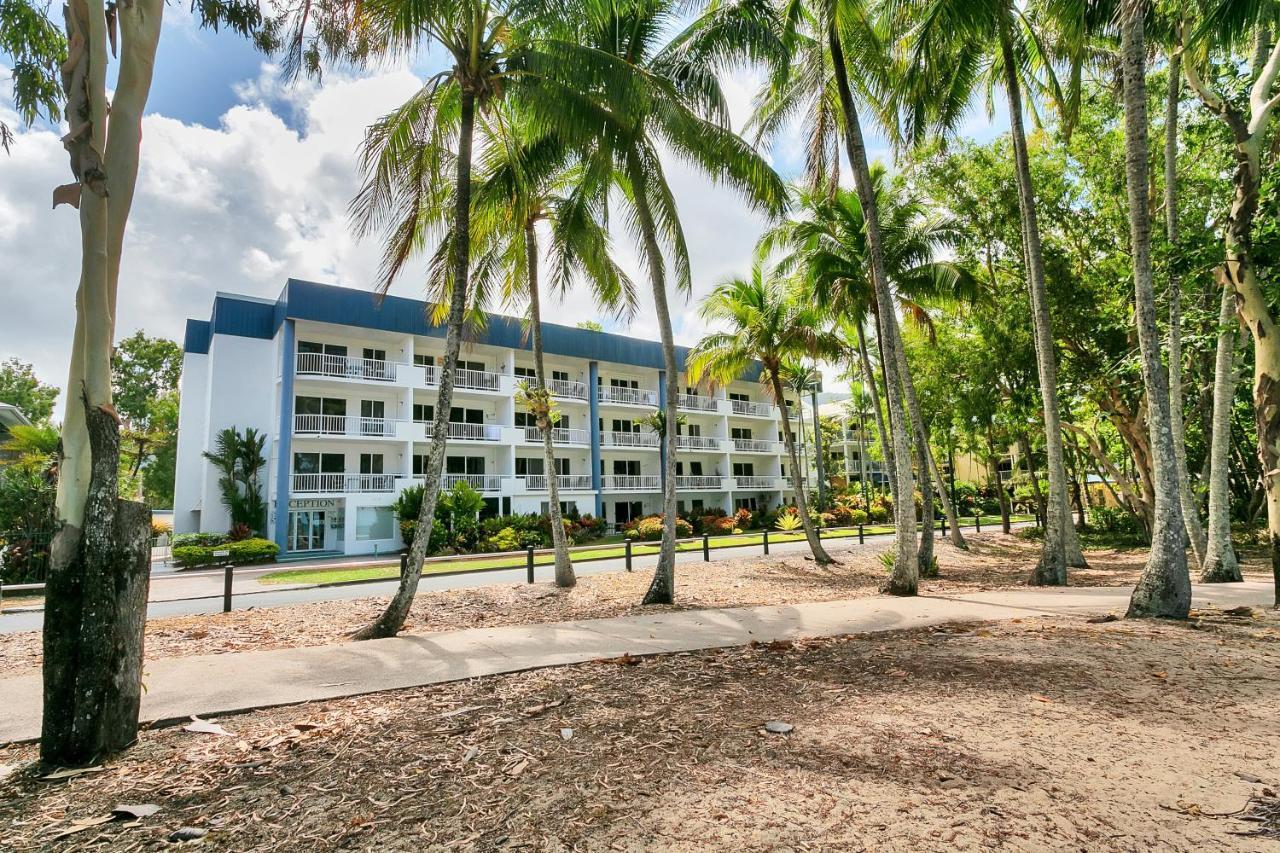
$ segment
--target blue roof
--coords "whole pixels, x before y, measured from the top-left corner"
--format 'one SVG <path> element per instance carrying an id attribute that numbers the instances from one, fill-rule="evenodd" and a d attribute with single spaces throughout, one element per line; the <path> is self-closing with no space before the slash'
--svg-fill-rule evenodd
<path id="1" fill-rule="evenodd" d="M 251 297 L 220 293 L 216 296 L 210 321 L 188 320 L 184 349 L 189 352 L 207 353 L 212 333 L 271 339 L 286 318 L 431 337 L 445 338 L 446 326 L 431 323 L 430 316 L 433 306 L 423 301 L 395 296 L 379 297 L 371 292 L 290 278 L 275 303 Z M 659 369 L 665 368 L 660 342 L 616 334 L 543 322 L 543 350 L 549 354 Z M 519 319 L 487 312 L 485 328 L 469 338 L 477 343 L 531 352 L 532 344 Z M 683 370 L 689 347 L 676 346 L 678 368 Z M 758 366 L 742 378 L 755 381 L 759 372 Z"/>

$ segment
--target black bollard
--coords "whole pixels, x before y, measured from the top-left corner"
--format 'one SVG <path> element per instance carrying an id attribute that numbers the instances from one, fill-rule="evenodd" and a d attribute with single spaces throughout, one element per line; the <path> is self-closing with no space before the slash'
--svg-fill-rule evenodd
<path id="1" fill-rule="evenodd" d="M 763 551 L 764 555 L 769 555 L 769 532 L 767 528 L 763 532 Z"/>
<path id="2" fill-rule="evenodd" d="M 704 533 L 702 539 L 702 545 L 704 560 L 704 562 L 710 562 L 709 545 L 709 534 Z"/>
<path id="3" fill-rule="evenodd" d="M 527 570 L 527 581 L 530 585 L 534 583 L 534 545 L 529 545 L 526 550 L 527 562 L 526 560 Z"/>
<path id="4" fill-rule="evenodd" d="M 628 573 L 632 571 L 632 540 L 629 536 L 624 539 L 625 545 L 625 569 Z"/>
<path id="5" fill-rule="evenodd" d="M 864 525 L 860 523 L 858 526 L 858 541 L 860 545 L 865 543 L 865 534 Z"/>

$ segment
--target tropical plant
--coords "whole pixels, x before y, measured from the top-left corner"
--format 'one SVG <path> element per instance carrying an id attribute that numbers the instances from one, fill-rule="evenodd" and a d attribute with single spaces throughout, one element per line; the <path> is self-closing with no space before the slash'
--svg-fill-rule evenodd
<path id="1" fill-rule="evenodd" d="M 242 524 L 260 535 L 266 526 L 266 507 L 260 475 L 267 461 L 264 454 L 267 436 L 251 427 L 245 429 L 243 435 L 235 426 L 220 430 L 215 439 L 213 452 L 204 451 L 204 457 L 215 466 L 219 474 L 218 483 L 221 500 L 230 517 L 230 529 Z"/>

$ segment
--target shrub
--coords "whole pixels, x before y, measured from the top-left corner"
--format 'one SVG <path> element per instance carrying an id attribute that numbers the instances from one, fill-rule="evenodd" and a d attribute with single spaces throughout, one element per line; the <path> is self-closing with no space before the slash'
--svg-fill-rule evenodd
<path id="1" fill-rule="evenodd" d="M 210 547 L 223 544 L 229 541 L 227 535 L 222 533 L 186 533 L 173 536 L 172 542 L 175 552 L 178 548 L 191 546 L 204 547 Z"/>
<path id="2" fill-rule="evenodd" d="M 651 515 L 639 520 L 623 530 L 633 537 L 645 541 L 658 541 L 662 538 L 664 517 L 660 515 Z M 686 520 L 676 518 L 676 538 L 692 537 L 693 533 L 692 525 Z"/>
<path id="3" fill-rule="evenodd" d="M 752 526 L 755 520 L 752 511 L 744 507 L 737 510 L 733 517 L 734 521 L 734 526 L 742 529 L 746 529 Z"/>
<path id="4" fill-rule="evenodd" d="M 872 499 L 868 511 L 868 516 L 871 521 L 877 523 L 883 523 L 889 520 L 891 509 L 891 502 L 882 495 Z"/>
<path id="5" fill-rule="evenodd" d="M 1088 523 L 1096 532 L 1118 534 L 1140 534 L 1141 530 L 1138 520 L 1133 514 L 1121 508 L 1106 506 L 1095 506 L 1088 509 Z"/>
<path id="6" fill-rule="evenodd" d="M 860 509 L 854 509 L 850 511 L 849 525 L 863 525 L 867 523 L 868 519 L 868 515 L 867 511 Z"/>
<path id="7" fill-rule="evenodd" d="M 738 526 L 736 516 L 730 517 L 723 515 L 718 516 L 710 515 L 703 516 L 700 520 L 701 532 L 711 535 L 723 535 L 733 533 Z"/>
<path id="8" fill-rule="evenodd" d="M 238 541 L 205 546 L 199 545 L 178 545 L 173 548 L 173 557 L 176 564 L 184 568 L 224 564 L 241 565 L 266 562 L 273 562 L 278 554 L 278 546 L 272 541 L 259 538 L 251 538 Z M 227 556 L 217 556 L 215 552 L 228 551 Z"/>
<path id="9" fill-rule="evenodd" d="M 151 534 L 153 538 L 172 533 L 172 524 L 170 520 L 162 518 L 157 518 L 153 517 L 150 522 Z"/>
<path id="10" fill-rule="evenodd" d="M 232 526 L 227 535 L 227 540 L 231 542 L 236 542 L 246 540 L 252 538 L 254 534 L 252 530 L 247 524 L 240 522 Z"/>
<path id="11" fill-rule="evenodd" d="M 521 550 L 523 547 L 519 532 L 512 527 L 508 526 L 503 528 L 496 534 L 488 539 L 488 546 L 490 550 L 497 551 L 512 551 Z"/>
<path id="12" fill-rule="evenodd" d="M 799 516 L 794 513 L 781 513 L 773 524 L 779 531 L 794 531 L 802 528 L 802 522 Z"/>

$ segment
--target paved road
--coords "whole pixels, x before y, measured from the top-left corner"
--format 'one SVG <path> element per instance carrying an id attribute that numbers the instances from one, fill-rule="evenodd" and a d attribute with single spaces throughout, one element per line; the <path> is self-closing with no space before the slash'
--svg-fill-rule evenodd
<path id="1" fill-rule="evenodd" d="M 339 601 L 391 595 L 397 585 L 396 579 L 335 586 L 298 585 L 288 586 L 259 584 L 257 578 L 282 570 L 281 565 L 237 571 L 233 588 L 233 608 L 275 607 L 324 601 Z M 222 607 L 223 574 L 218 570 L 153 577 L 148 610 L 148 619 L 221 612 Z M 527 582 L 526 569 L 516 568 L 443 575 L 424 575 L 420 583 L 421 590 L 463 589 L 489 585 Z M 7 612 L 0 616 L 0 635 L 41 629 L 43 622 L 43 612 Z M 892 534 L 867 535 L 865 546 L 859 546 L 856 537 L 825 539 L 824 544 L 833 555 L 854 549 L 882 545 L 892 538 Z M 575 563 L 575 571 L 580 576 L 625 570 L 625 558 Z M 711 560 L 729 559 L 763 551 L 760 544 L 739 547 L 711 549 Z M 808 553 L 806 541 L 771 543 L 770 554 Z M 633 569 L 637 571 L 652 570 L 657 562 L 657 555 L 633 556 Z M 703 561 L 701 551 L 677 552 L 677 565 Z M 537 580 L 549 580 L 553 571 L 551 565 L 540 565 L 534 570 Z M 342 566 L 386 564 L 386 557 L 377 560 L 343 561 Z M 282 568 L 309 568 L 309 564 L 297 563 Z M 997 524 L 986 529 L 999 529 Z"/>
<path id="2" fill-rule="evenodd" d="M 666 653 L 744 645 L 751 642 L 878 632 L 960 621 L 992 621 L 1032 616 L 1122 611 L 1128 606 L 1129 588 L 1031 589 L 952 596 L 878 597 L 841 601 L 731 609 L 700 610 L 545 624 L 469 629 L 337 645 L 161 659 L 147 662 L 147 689 L 142 700 L 142 720 L 153 722 L 334 698 L 619 656 Z M 41 678 L 36 674 L 0 679 L 0 742 L 37 738 L 40 729 Z M 1195 606 L 1269 605 L 1273 591 L 1270 584 L 1254 582 L 1193 587 Z"/>

